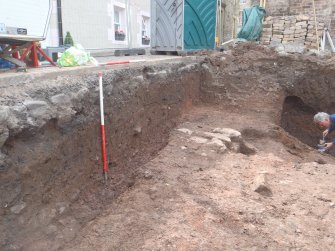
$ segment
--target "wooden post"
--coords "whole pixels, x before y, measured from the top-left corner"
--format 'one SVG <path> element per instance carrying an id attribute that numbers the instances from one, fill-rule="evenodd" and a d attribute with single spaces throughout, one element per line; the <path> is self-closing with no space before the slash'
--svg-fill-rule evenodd
<path id="1" fill-rule="evenodd" d="M 319 41 L 318 30 L 318 26 L 316 16 L 315 1 L 316 0 L 312 0 L 313 2 L 313 4 L 314 17 L 315 25 L 316 34 L 317 42 L 317 48 L 318 52 L 320 51 L 319 46 Z"/>

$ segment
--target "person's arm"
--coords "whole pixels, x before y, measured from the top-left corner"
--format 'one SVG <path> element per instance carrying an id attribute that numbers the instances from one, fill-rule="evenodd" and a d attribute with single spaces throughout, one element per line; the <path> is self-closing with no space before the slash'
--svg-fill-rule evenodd
<path id="1" fill-rule="evenodd" d="M 333 139 L 333 142 L 327 143 L 325 145 L 327 149 L 331 148 L 335 143 L 335 139 Z"/>
<path id="2" fill-rule="evenodd" d="M 332 126 L 331 127 L 326 130 L 328 130 L 328 134 L 330 134 L 334 129 Z"/>
<path id="3" fill-rule="evenodd" d="M 326 129 L 323 133 L 323 137 L 325 137 L 331 133 L 334 129 L 333 125 L 332 127 L 331 125 L 330 128 Z"/>
<path id="4" fill-rule="evenodd" d="M 328 129 L 327 129 L 324 131 L 323 131 L 322 135 L 323 133 L 323 138 L 325 138 L 329 133 Z"/>

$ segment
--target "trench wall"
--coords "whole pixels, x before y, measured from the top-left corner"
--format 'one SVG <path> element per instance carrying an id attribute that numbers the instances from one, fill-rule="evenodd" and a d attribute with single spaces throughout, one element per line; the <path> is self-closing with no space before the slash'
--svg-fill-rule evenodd
<path id="1" fill-rule="evenodd" d="M 110 182 L 108 186 L 103 185 L 100 150 L 100 132 L 98 87 L 97 68 L 40 74 L 33 73 L 13 75 L 0 79 L 0 128 L 1 132 L 0 195 L 2 223 L 0 227 L 0 249 L 6 250 L 13 242 L 19 248 L 24 247 L 28 250 L 33 250 L 37 240 L 46 240 L 45 246 L 56 245 L 53 241 L 48 239 L 48 232 L 56 231 L 64 244 L 74 238 L 76 230 L 80 229 L 102 212 L 109 205 L 115 201 L 119 194 L 135 184 L 141 165 L 151 159 L 167 142 L 170 130 L 176 126 L 181 116 L 195 105 L 214 105 L 221 109 L 246 112 L 255 114 L 264 113 L 264 106 L 270 106 L 265 115 L 271 118 L 274 124 L 280 125 L 299 138 L 310 137 L 311 131 L 303 129 L 296 133 L 299 123 L 312 125 L 312 116 L 304 114 L 304 121 L 291 119 L 287 116 L 283 121 L 283 111 L 292 112 L 291 108 L 283 109 L 287 96 L 294 97 L 286 107 L 298 100 L 301 108 L 308 107 L 316 111 L 333 111 L 335 92 L 335 66 L 330 62 L 298 56 L 279 56 L 269 49 L 251 44 L 244 44 L 233 50 L 204 57 L 183 58 L 170 63 L 150 64 L 143 66 L 108 68 L 102 69 L 105 94 L 105 112 L 110 174 Z M 295 114 L 301 114 L 301 110 L 297 109 Z M 61 246 L 52 246 L 56 250 Z M 69 232 L 69 227 L 75 231 Z"/>
<path id="2" fill-rule="evenodd" d="M 335 66 L 332 62 L 332 58 L 326 59 L 311 57 L 305 57 L 301 55 L 287 56 L 279 56 L 275 54 L 270 50 L 266 48 L 255 47 L 247 44 L 241 46 L 238 51 L 234 51 L 231 55 L 218 56 L 210 59 L 212 66 L 210 69 L 212 80 L 211 82 L 206 82 L 202 87 L 203 94 L 210 103 L 217 104 L 224 104 L 226 109 L 243 110 L 254 112 L 257 118 L 257 113 L 263 113 L 264 106 L 272 107 L 272 111 L 267 115 L 273 119 L 274 124 L 279 125 L 302 142 L 314 148 L 321 137 L 321 131 L 314 125 L 313 120 L 314 114 L 320 111 L 326 112 L 331 114 L 335 112 Z M 333 134 L 329 136 L 328 141 L 335 137 Z M 330 152 L 334 155 L 334 149 Z"/>
<path id="3" fill-rule="evenodd" d="M 0 184 L 1 193 L 0 197 L 1 205 L 0 214 L 4 217 L 0 229 L 0 246 L 5 250 L 13 242 L 19 247 L 34 247 L 34 240 L 40 239 L 48 225 L 55 224 L 61 229 L 68 228 L 57 223 L 65 214 L 75 215 L 76 229 L 95 217 L 123 191 L 134 185 L 139 166 L 149 160 L 166 144 L 170 130 L 175 126 L 181 114 L 200 101 L 200 87 L 205 80 L 206 73 L 199 60 L 184 61 L 179 63 L 142 66 L 115 70 L 103 69 L 103 82 L 105 94 L 105 119 L 107 138 L 107 152 L 110 171 L 109 185 L 105 186 L 102 181 L 102 168 L 100 150 L 100 128 L 98 88 L 98 68 L 76 72 L 53 73 L 40 76 L 32 74 L 10 77 L 0 85 L 4 94 L 1 100 L 0 113 L 2 134 Z M 64 243 L 74 236 L 63 235 Z"/>

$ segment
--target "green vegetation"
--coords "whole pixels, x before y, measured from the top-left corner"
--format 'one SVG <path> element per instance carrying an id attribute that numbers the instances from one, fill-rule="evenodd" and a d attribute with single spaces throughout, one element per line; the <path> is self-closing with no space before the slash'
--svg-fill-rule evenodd
<path id="1" fill-rule="evenodd" d="M 67 32 L 65 37 L 64 44 L 65 45 L 69 45 L 73 46 L 74 44 L 72 37 L 70 33 L 71 32 Z"/>

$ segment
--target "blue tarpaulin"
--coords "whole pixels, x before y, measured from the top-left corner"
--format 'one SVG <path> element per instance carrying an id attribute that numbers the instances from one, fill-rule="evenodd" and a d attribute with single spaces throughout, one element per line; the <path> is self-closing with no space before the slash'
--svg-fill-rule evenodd
<path id="1" fill-rule="evenodd" d="M 242 27 L 240 31 L 237 36 L 237 38 L 242 39 L 244 39 L 250 41 L 255 41 L 259 39 L 262 32 L 262 21 L 266 13 L 265 9 L 259 6 L 252 6 L 254 7 L 244 9 L 243 12 L 243 22 Z"/>
<path id="2" fill-rule="evenodd" d="M 0 69 L 5 68 L 14 68 L 15 66 L 14 64 L 4 59 L 0 58 Z"/>

